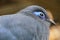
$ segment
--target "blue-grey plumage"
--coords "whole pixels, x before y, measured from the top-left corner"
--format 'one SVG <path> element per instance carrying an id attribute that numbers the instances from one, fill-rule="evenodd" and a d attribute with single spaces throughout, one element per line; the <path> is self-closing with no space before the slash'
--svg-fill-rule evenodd
<path id="1" fill-rule="evenodd" d="M 46 14 L 45 8 L 44 10 L 43 8 L 39 6 L 33 5 L 34 6 L 30 6 L 22 10 L 15 14 L 9 15 L 0 16 L 0 40 L 48 40 L 49 36 L 49 30 L 50 22 L 46 20 L 44 20 L 35 15 L 34 16 L 34 12 L 39 12 L 37 11 L 43 12 L 43 15 L 44 13 L 46 17 L 44 18 L 47 19 L 48 19 L 48 16 Z"/>

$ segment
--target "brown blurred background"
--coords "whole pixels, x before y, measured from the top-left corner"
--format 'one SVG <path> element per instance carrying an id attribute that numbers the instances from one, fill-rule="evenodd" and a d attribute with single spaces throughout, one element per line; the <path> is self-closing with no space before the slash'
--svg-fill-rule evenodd
<path id="1" fill-rule="evenodd" d="M 0 0 L 0 15 L 5 14 L 11 14 L 16 12 L 21 9 L 25 7 L 33 4 L 42 6 L 43 7 L 46 9 L 50 10 L 52 13 L 55 20 L 55 21 L 60 23 L 60 0 Z"/>

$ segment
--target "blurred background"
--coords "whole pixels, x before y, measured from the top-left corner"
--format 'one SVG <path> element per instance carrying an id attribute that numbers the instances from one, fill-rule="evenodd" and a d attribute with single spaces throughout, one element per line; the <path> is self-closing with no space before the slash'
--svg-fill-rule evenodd
<path id="1" fill-rule="evenodd" d="M 60 0 L 0 0 L 0 15 L 4 15 L 13 14 L 26 7 L 30 5 L 38 5 L 43 7 L 47 10 L 48 14 L 50 17 L 51 18 L 58 24 L 55 26 L 54 25 L 50 27 L 50 33 L 49 40 L 60 40 Z"/>
<path id="2" fill-rule="evenodd" d="M 60 0 L 0 0 L 0 15 L 7 14 L 11 14 L 16 12 L 21 9 L 26 7 L 27 6 L 35 4 L 33 5 L 39 5 L 45 8 L 46 9 L 47 9 L 52 12 L 53 16 L 55 21 L 60 23 Z"/>

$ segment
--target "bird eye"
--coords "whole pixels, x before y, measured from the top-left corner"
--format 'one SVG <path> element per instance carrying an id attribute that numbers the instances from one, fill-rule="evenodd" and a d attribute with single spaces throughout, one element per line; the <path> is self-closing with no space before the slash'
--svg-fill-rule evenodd
<path id="1" fill-rule="evenodd" d="M 44 14 L 40 13 L 40 16 L 44 16 Z"/>
<path id="2" fill-rule="evenodd" d="M 45 14 L 42 12 L 34 12 L 34 14 L 42 19 L 45 19 Z"/>

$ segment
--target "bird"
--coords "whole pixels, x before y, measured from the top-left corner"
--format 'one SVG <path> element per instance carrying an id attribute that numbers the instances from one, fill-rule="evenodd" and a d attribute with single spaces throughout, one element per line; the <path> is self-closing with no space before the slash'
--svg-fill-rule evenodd
<path id="1" fill-rule="evenodd" d="M 49 27 L 51 23 L 55 24 L 55 22 L 51 19 L 49 19 L 49 18 L 46 11 L 43 7 L 36 5 L 33 5 L 29 6 L 25 8 L 24 8 L 16 13 L 17 14 L 5 15 L 0 16 L 0 40 L 49 40 Z"/>

